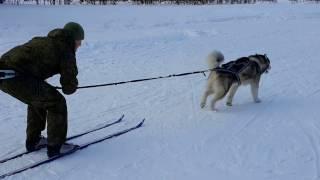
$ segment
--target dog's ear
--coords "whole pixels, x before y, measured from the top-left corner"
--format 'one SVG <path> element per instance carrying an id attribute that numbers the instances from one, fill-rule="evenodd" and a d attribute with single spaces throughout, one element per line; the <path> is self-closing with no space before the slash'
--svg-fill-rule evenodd
<path id="1" fill-rule="evenodd" d="M 267 58 L 267 54 L 263 54 L 265 55 L 263 56 Z"/>

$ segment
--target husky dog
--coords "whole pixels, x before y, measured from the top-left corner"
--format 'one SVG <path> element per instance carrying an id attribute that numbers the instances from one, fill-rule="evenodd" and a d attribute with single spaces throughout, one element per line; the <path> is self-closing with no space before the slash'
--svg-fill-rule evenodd
<path id="1" fill-rule="evenodd" d="M 219 66 L 224 61 L 224 57 L 222 53 L 216 50 L 209 54 L 207 59 L 209 67 L 212 70 L 209 76 L 206 89 L 202 97 L 200 105 L 203 109 L 206 104 L 207 99 L 209 95 L 213 94 L 213 98 L 211 102 L 211 106 L 212 110 L 216 110 L 215 105 L 217 101 L 225 97 L 228 92 L 229 92 L 227 99 L 226 105 L 232 106 L 233 98 L 237 90 L 240 85 L 251 85 L 251 91 L 253 98 L 254 102 L 258 103 L 261 101 L 258 97 L 259 84 L 261 75 L 266 72 L 267 73 L 271 68 L 269 59 L 266 55 L 262 55 L 258 54 L 240 58 L 234 61 Z"/>

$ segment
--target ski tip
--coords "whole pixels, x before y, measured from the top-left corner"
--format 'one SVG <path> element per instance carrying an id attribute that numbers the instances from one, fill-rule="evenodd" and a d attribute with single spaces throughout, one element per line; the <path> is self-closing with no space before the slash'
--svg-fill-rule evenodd
<path id="1" fill-rule="evenodd" d="M 145 117 L 137 126 L 137 127 L 141 127 L 144 123 L 145 121 Z"/>
<path id="2" fill-rule="evenodd" d="M 121 122 L 124 118 L 124 114 L 122 114 L 122 116 L 115 122 L 113 123 L 115 124 Z"/>
<path id="3" fill-rule="evenodd" d="M 122 115 L 117 122 L 121 122 L 124 118 L 125 115 L 123 113 Z"/>

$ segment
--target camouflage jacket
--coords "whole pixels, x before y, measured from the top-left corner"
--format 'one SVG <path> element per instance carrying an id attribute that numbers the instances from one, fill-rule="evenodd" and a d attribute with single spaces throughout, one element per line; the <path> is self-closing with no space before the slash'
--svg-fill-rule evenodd
<path id="1" fill-rule="evenodd" d="M 60 80 L 61 86 L 62 84 L 62 89 L 65 94 L 71 94 L 75 92 L 78 85 L 78 81 L 76 77 L 78 73 L 76 62 L 75 51 L 75 44 L 70 34 L 66 31 L 62 29 L 54 29 L 48 33 L 47 37 L 36 37 L 24 44 L 16 47 L 3 54 L 0 60 L 0 69 L 12 69 L 23 75 L 30 76 L 40 79 L 44 80 L 54 75 L 59 74 L 61 75 Z"/>

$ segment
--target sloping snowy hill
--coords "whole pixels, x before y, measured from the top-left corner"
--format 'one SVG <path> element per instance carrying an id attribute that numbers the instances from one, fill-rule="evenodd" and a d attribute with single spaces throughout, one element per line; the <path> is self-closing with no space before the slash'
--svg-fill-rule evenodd
<path id="1" fill-rule="evenodd" d="M 62 26 L 69 21 L 76 21 L 83 25 L 86 31 L 86 38 L 77 55 L 80 85 L 113 82 L 207 69 L 205 58 L 210 51 L 217 48 L 224 53 L 227 61 L 256 53 L 266 53 L 271 61 L 272 68 L 269 74 L 263 76 L 260 91 L 261 104 L 253 104 L 249 87 L 241 87 L 235 96 L 233 107 L 225 107 L 225 100 L 218 103 L 219 112 L 211 112 L 208 107 L 200 109 L 200 98 L 205 88 L 206 78 L 202 75 L 196 75 L 100 88 L 80 90 L 74 95 L 67 97 L 69 109 L 69 136 L 115 119 L 122 114 L 126 114 L 125 122 L 75 141 L 80 144 L 127 127 L 135 123 L 145 116 L 147 120 L 143 128 L 129 134 L 101 143 L 62 159 L 6 179 L 88 179 L 131 180 L 184 180 L 207 179 L 230 180 L 238 179 L 245 180 L 315 180 L 320 178 L 320 83 L 319 79 L 320 61 L 319 41 L 320 33 L 320 7 L 315 4 L 281 4 L 198 6 L 55 6 L 0 6 L 0 54 L 19 44 L 26 42 L 34 36 L 44 36 L 51 29 Z M 0 159 L 24 151 L 26 119 L 26 106 L 0 91 Z M 45 157 L 45 151 L 0 165 L 0 174 Z M 53 85 L 58 85 L 58 76 L 49 80 Z"/>

